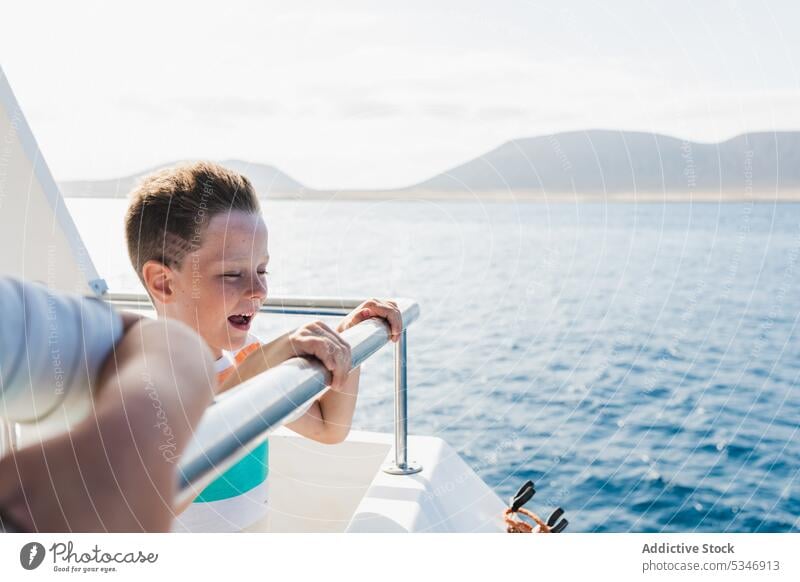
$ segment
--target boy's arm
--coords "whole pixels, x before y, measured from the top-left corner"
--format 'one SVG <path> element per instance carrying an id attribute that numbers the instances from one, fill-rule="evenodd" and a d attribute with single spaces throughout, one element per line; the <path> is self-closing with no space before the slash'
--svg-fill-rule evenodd
<path id="1" fill-rule="evenodd" d="M 172 520 L 176 478 L 176 464 L 204 410 L 211 401 L 214 376 L 211 355 L 202 340 L 188 328 L 175 321 L 128 321 L 127 332 L 106 362 L 99 378 L 94 413 L 66 434 L 12 453 L 0 460 L 0 510 L 22 528 L 33 531 L 168 531 Z"/>
<path id="2" fill-rule="evenodd" d="M 298 419 L 285 426 L 301 435 L 324 444 L 334 444 L 342 442 L 349 433 L 356 404 L 359 385 L 360 368 L 355 368 L 349 374 L 347 379 L 341 388 L 329 390 L 320 398 L 312 403 L 311 407 Z"/>
<path id="3" fill-rule="evenodd" d="M 323 322 L 318 321 L 303 326 L 263 345 L 244 360 L 219 388 L 217 392 L 223 392 L 293 357 L 312 356 L 319 360 L 332 374 L 331 390 L 319 400 L 312 403 L 307 411 L 298 420 L 285 424 L 291 429 L 308 438 L 326 443 L 340 442 L 348 432 L 357 394 L 359 373 L 357 369 L 350 372 L 351 358 L 349 345 L 334 331 Z"/>
<path id="4" fill-rule="evenodd" d="M 307 411 L 299 419 L 286 424 L 288 428 L 310 439 L 329 444 L 340 442 L 347 436 L 355 407 L 358 389 L 360 370 L 357 368 L 347 373 L 348 367 L 342 366 L 332 361 L 328 370 L 339 372 L 338 368 L 344 368 L 341 372 L 347 374 L 346 380 L 341 383 L 341 388 L 328 391 L 319 399 L 313 402 Z M 304 346 L 294 340 L 291 332 L 263 346 L 245 359 L 220 387 L 219 392 L 223 392 L 291 358 L 311 354 L 304 352 Z M 340 349 L 330 338 L 324 337 L 325 347 L 333 350 Z M 349 348 L 347 354 L 341 358 L 342 362 L 349 361 Z"/>
<path id="5" fill-rule="evenodd" d="M 354 368 L 341 388 L 330 390 L 314 403 L 302 417 L 287 426 L 296 432 L 311 439 L 328 444 L 334 444 L 344 441 L 350 430 L 357 400 L 360 375 L 360 368 Z M 371 299 L 361 304 L 341 321 L 336 332 L 341 333 L 347 329 L 373 317 L 384 318 L 390 325 L 390 339 L 394 342 L 398 341 L 402 328 L 402 318 L 396 302 Z"/>

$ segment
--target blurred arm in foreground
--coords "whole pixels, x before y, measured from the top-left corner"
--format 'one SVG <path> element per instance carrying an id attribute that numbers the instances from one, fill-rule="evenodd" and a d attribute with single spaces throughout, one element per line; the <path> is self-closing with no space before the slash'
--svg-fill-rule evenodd
<path id="1" fill-rule="evenodd" d="M 56 294 L 40 286 L 0 277 L 0 419 L 33 422 L 56 412 L 66 393 L 86 392 L 85 398 L 91 398 L 91 412 L 68 431 L 0 457 L 0 519 L 15 529 L 29 531 L 168 531 L 172 522 L 177 462 L 202 414 L 213 398 L 214 376 L 211 355 L 203 341 L 185 325 L 171 321 L 153 321 L 116 313 L 102 301 Z"/>

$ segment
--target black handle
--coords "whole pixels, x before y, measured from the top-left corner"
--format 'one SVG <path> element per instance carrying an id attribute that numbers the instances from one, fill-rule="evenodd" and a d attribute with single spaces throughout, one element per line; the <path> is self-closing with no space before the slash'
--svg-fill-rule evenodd
<path id="1" fill-rule="evenodd" d="M 534 496 L 535 492 L 534 483 L 529 480 L 519 489 L 512 499 L 511 506 L 510 505 L 512 512 L 516 512 Z"/>

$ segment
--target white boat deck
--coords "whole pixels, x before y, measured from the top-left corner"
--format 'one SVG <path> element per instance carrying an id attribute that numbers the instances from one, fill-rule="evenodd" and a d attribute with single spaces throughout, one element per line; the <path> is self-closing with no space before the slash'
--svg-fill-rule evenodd
<path id="1" fill-rule="evenodd" d="M 444 440 L 434 437 L 409 436 L 410 458 L 422 464 L 423 472 L 414 475 L 397 476 L 384 473 L 381 468 L 393 459 L 392 434 L 352 431 L 346 442 L 336 445 L 323 445 L 298 436 L 284 428 L 270 436 L 270 515 L 244 531 L 253 532 L 504 532 L 502 516 L 505 505 Z"/>

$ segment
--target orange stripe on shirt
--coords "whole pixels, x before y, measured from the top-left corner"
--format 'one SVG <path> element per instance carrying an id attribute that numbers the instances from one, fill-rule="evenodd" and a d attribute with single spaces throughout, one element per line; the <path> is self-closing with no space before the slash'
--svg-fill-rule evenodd
<path id="1" fill-rule="evenodd" d="M 238 366 L 251 354 L 260 348 L 262 346 L 258 341 L 253 343 L 249 344 L 237 351 L 234 357 L 234 365 L 231 366 L 217 373 L 218 384 L 222 384 L 230 375 L 234 373 Z"/>

